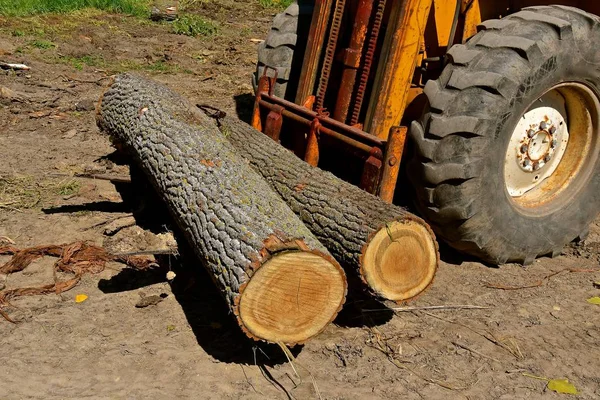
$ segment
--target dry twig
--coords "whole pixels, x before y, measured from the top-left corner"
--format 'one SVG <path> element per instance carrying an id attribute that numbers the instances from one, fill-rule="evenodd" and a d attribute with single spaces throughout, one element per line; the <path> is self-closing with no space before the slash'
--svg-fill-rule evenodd
<path id="1" fill-rule="evenodd" d="M 415 375 L 424 381 L 444 388 L 449 390 L 458 391 L 469 389 L 467 387 L 456 387 L 443 381 L 426 377 L 420 374 L 400 361 L 397 357 L 398 352 L 388 343 L 388 341 L 382 338 L 382 334 L 375 328 L 370 329 L 371 336 L 367 343 L 368 346 L 377 350 L 384 354 L 390 362 L 398 368 L 403 369 Z"/>
<path id="2" fill-rule="evenodd" d="M 577 273 L 588 272 L 586 273 L 599 272 L 599 269 L 584 269 L 566 268 L 561 270 L 554 272 L 544 277 L 540 280 L 535 282 L 528 285 L 520 286 L 506 286 L 499 284 L 494 284 L 486 282 L 482 283 L 485 287 L 493 289 L 508 290 L 519 290 L 523 289 L 536 288 L 541 286 L 547 281 L 551 278 L 563 272 Z"/>
<path id="3" fill-rule="evenodd" d="M 487 332 L 483 333 L 469 326 L 456 321 L 449 320 L 430 313 L 425 311 L 423 311 L 424 314 L 451 324 L 455 324 L 465 328 L 481 336 L 492 343 L 502 348 L 508 352 L 512 355 L 517 359 L 523 359 L 524 356 L 515 341 L 511 341 L 512 347 L 501 341 L 494 336 L 491 332 Z"/>
<path id="4" fill-rule="evenodd" d="M 368 312 L 372 312 L 385 311 L 390 310 L 398 312 L 410 312 L 414 311 L 435 310 L 442 310 L 465 309 L 488 309 L 492 307 L 490 307 L 471 305 L 441 305 L 437 306 L 431 306 L 409 307 L 402 307 L 382 309 L 363 309 L 362 311 Z"/>
<path id="5" fill-rule="evenodd" d="M 478 355 L 482 357 L 496 362 L 501 363 L 500 361 L 492 357 L 486 355 L 482 353 L 470 348 L 463 344 L 461 344 L 457 342 L 452 341 L 451 343 L 456 346 L 468 351 L 474 354 Z"/>

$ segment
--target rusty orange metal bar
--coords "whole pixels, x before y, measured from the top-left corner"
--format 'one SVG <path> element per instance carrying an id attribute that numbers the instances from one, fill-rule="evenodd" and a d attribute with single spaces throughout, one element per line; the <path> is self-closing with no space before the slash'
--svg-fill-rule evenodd
<path id="1" fill-rule="evenodd" d="M 468 39 L 477 33 L 477 27 L 482 21 L 479 0 L 462 0 L 461 12 L 464 16 L 464 26 L 462 34 L 462 42 L 464 43 Z"/>
<path id="2" fill-rule="evenodd" d="M 307 136 L 306 148 L 305 152 L 304 161 L 313 166 L 317 166 L 319 159 L 319 150 L 318 137 L 320 126 L 321 125 L 318 119 L 314 119 L 311 123 L 309 132 Z"/>
<path id="3" fill-rule="evenodd" d="M 348 48 L 344 49 L 342 60 L 344 65 L 342 75 L 341 82 L 334 111 L 333 118 L 342 122 L 346 122 L 352 96 L 364 45 L 367 35 L 367 31 L 372 12 L 374 0 L 359 0 L 356 12 L 350 43 Z"/>
<path id="4" fill-rule="evenodd" d="M 391 127 L 399 124 L 405 110 L 411 82 L 413 78 L 417 60 L 427 21 L 433 0 L 405 0 L 394 5 L 390 19 L 390 26 L 387 32 L 373 93 L 380 93 L 372 97 L 367 114 L 366 131 L 382 139 L 387 139 Z"/>
<path id="5" fill-rule="evenodd" d="M 314 92 L 315 83 L 317 79 L 318 68 L 325 41 L 325 37 L 329 24 L 329 19 L 331 12 L 333 0 L 316 0 L 311 25 L 307 40 L 307 46 L 295 100 L 299 105 Z"/>
<path id="6" fill-rule="evenodd" d="M 407 127 L 401 126 L 396 126 L 391 128 L 384 154 L 382 177 L 378 194 L 381 199 L 389 203 L 392 203 L 398 178 L 401 161 L 407 136 Z"/>

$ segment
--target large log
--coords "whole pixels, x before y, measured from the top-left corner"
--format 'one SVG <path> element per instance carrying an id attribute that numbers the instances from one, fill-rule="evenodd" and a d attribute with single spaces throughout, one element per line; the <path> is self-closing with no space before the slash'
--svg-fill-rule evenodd
<path id="1" fill-rule="evenodd" d="M 250 337 L 276 343 L 294 344 L 301 343 L 320 332 L 336 316 L 344 301 L 346 293 L 346 280 L 343 270 L 307 228 L 272 189 L 265 180 L 242 159 L 213 123 L 192 126 L 193 118 L 172 101 L 173 93 L 162 85 L 133 75 L 124 74 L 116 77 L 100 100 L 97 117 L 99 127 L 110 134 L 137 162 L 168 207 L 177 223 L 220 289 L 243 330 Z"/>
<path id="2" fill-rule="evenodd" d="M 402 301 L 410 299 L 423 292 L 432 283 L 439 261 L 438 244 L 430 227 L 421 219 L 397 206 L 389 204 L 330 173 L 309 165 L 270 138 L 234 117 L 226 116 L 218 119 L 220 128 L 241 155 L 248 159 L 317 237 L 342 264 L 353 269 L 372 292 L 383 299 Z"/>

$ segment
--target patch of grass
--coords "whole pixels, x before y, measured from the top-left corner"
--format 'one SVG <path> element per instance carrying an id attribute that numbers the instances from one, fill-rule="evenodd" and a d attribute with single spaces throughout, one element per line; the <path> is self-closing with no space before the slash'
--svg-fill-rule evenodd
<path id="1" fill-rule="evenodd" d="M 70 181 L 62 182 L 57 186 L 56 191 L 57 194 L 63 196 L 70 196 L 79 193 L 81 187 L 80 183 L 75 180 L 68 180 Z"/>
<path id="2" fill-rule="evenodd" d="M 141 63 L 135 60 L 124 60 L 117 64 L 107 66 L 106 69 L 111 73 L 118 73 L 130 71 L 145 71 L 153 73 L 167 73 L 172 74 L 180 72 L 187 73 L 194 73 L 187 69 L 183 69 L 178 65 L 169 63 L 163 60 L 155 61 L 151 63 Z"/>
<path id="3" fill-rule="evenodd" d="M 154 72 L 159 72 L 163 73 L 165 72 L 169 72 L 175 67 L 163 61 L 157 61 L 151 64 L 147 65 L 146 65 L 144 69 Z"/>
<path id="4" fill-rule="evenodd" d="M 201 4 L 207 1 L 208 0 L 179 0 L 178 5 L 178 11 L 185 11 L 196 6 Z"/>
<path id="5" fill-rule="evenodd" d="M 259 4 L 264 8 L 278 9 L 283 10 L 289 6 L 295 1 L 293 0 L 258 0 Z"/>
<path id="6" fill-rule="evenodd" d="M 12 31 L 11 34 L 14 37 L 20 37 L 25 36 L 25 32 L 21 30 L 17 29 L 16 29 Z"/>
<path id="7" fill-rule="evenodd" d="M 0 176 L 0 210 L 4 209 L 13 210 L 21 210 L 35 207 L 42 200 L 42 192 L 32 176 L 20 176 L 6 177 Z"/>
<path id="8" fill-rule="evenodd" d="M 68 56 L 62 56 L 58 59 L 62 62 L 70 65 L 74 68 L 78 70 L 83 70 L 84 66 L 97 67 L 106 67 L 106 62 L 102 55 L 95 55 L 86 55 L 78 57 Z"/>
<path id="9" fill-rule="evenodd" d="M 194 14 L 185 14 L 174 20 L 172 24 L 173 33 L 191 36 L 210 36 L 216 34 L 218 30 L 218 27 L 215 22 Z"/>
<path id="10" fill-rule="evenodd" d="M 56 44 L 52 42 L 45 40 L 41 39 L 37 39 L 29 43 L 30 46 L 40 49 L 46 49 L 55 48 Z"/>
<path id="11" fill-rule="evenodd" d="M 109 12 L 129 14 L 139 16 L 145 16 L 149 14 L 149 10 L 150 0 L 0 0 L 0 15 L 11 17 L 20 16 L 49 13 L 64 13 L 86 8 L 95 8 Z"/>

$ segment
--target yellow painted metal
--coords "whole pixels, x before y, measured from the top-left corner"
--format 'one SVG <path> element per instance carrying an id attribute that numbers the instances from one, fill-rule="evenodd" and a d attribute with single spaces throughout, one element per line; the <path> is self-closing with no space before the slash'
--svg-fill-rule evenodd
<path id="1" fill-rule="evenodd" d="M 404 0 L 392 9 L 392 13 L 390 17 L 390 27 L 387 31 L 380 62 L 375 81 L 374 93 L 380 93 L 372 97 L 367 115 L 367 132 L 386 140 L 391 127 L 399 124 L 407 104 L 408 95 L 426 25 L 433 0 Z"/>
<path id="2" fill-rule="evenodd" d="M 464 15 L 464 25 L 462 37 L 463 39 L 463 43 L 467 41 L 471 37 L 477 33 L 477 27 L 482 21 L 479 0 L 462 0 L 462 7 L 461 11 Z"/>
<path id="3" fill-rule="evenodd" d="M 438 46 L 442 47 L 448 45 L 450 33 L 452 28 L 457 1 L 465 1 L 461 0 L 434 0 L 433 9 L 438 41 Z"/>

